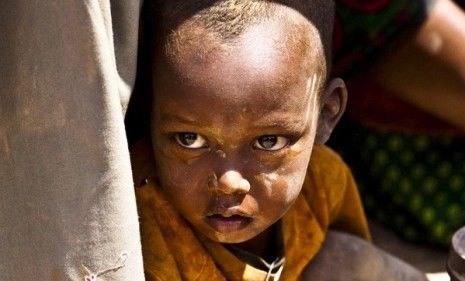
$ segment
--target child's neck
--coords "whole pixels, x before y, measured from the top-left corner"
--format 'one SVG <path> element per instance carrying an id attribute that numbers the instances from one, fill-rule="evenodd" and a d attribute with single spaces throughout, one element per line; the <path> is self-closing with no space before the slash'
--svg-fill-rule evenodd
<path id="1" fill-rule="evenodd" d="M 250 240 L 237 244 L 235 246 L 250 253 L 260 257 L 270 262 L 276 259 L 279 255 L 283 254 L 281 252 L 282 249 L 279 247 L 280 243 L 278 240 L 281 236 L 277 233 L 280 231 L 279 222 L 278 222 L 273 225 L 255 237 Z"/>

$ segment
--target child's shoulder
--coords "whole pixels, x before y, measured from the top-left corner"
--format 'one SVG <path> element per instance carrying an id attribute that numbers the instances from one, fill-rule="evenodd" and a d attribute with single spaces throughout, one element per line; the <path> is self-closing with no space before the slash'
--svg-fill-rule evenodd
<path id="1" fill-rule="evenodd" d="M 311 161 L 316 160 L 321 158 L 332 161 L 342 161 L 340 155 L 329 147 L 325 145 L 317 144 L 315 144 L 313 150 L 312 154 Z"/>
<path id="2" fill-rule="evenodd" d="M 312 154 L 308 168 L 308 174 L 312 179 L 312 181 L 316 181 L 322 183 L 326 183 L 326 185 L 332 185 L 336 182 L 345 182 L 347 179 L 347 177 L 351 177 L 351 172 L 347 165 L 342 159 L 340 155 L 327 146 L 323 145 L 315 145 Z"/>
<path id="3" fill-rule="evenodd" d="M 314 212 L 320 223 L 325 227 L 332 225 L 340 230 L 347 231 L 367 239 L 370 239 L 367 223 L 355 181 L 349 168 L 339 155 L 327 146 L 321 145 L 315 145 L 307 172 L 307 176 L 303 185 L 303 196 Z"/>
<path id="4" fill-rule="evenodd" d="M 350 170 L 339 155 L 330 148 L 324 145 L 315 145 L 312 154 L 309 165 L 307 169 L 307 174 L 302 189 L 302 193 L 307 202 L 312 206 L 314 210 L 318 210 L 328 216 L 325 220 L 327 224 L 338 212 L 345 199 L 345 195 L 348 190 L 356 189 Z"/>

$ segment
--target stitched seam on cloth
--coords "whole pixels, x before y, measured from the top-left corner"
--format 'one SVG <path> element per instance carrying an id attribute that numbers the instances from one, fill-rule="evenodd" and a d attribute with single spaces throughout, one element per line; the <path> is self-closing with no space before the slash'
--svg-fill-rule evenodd
<path id="1" fill-rule="evenodd" d="M 84 281 L 97 281 L 97 278 L 103 275 L 107 274 L 111 272 L 115 272 L 122 268 L 126 266 L 126 263 L 128 258 L 128 254 L 124 252 L 125 253 L 122 253 L 117 261 L 113 267 L 102 270 L 96 273 L 92 273 L 87 267 L 83 265 L 83 267 L 87 269 L 90 273 L 91 274 L 84 276 Z"/>

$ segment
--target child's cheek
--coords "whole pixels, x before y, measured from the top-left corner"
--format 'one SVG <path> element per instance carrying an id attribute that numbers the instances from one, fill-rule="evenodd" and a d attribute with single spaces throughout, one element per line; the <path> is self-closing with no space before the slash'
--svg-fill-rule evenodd
<path id="1" fill-rule="evenodd" d="M 261 193 L 272 202 L 277 206 L 282 205 L 287 206 L 293 203 L 299 194 L 302 186 L 305 174 L 302 175 L 302 172 L 294 172 L 288 173 L 283 169 L 279 169 L 278 171 L 270 173 L 263 173 L 258 176 L 257 179 L 262 187 Z"/>
<path id="2" fill-rule="evenodd" d="M 299 173 L 296 172 L 291 174 L 286 177 L 287 178 L 286 180 L 288 187 L 286 190 L 286 199 L 288 200 L 288 204 L 294 202 L 297 197 L 300 193 L 305 178 L 305 174 Z"/>
<path id="3" fill-rule="evenodd" d="M 288 162 L 289 164 L 281 168 L 279 178 L 280 180 L 286 184 L 285 188 L 281 188 L 280 185 L 283 186 L 284 184 L 276 184 L 276 188 L 273 190 L 278 190 L 285 193 L 283 197 L 289 204 L 293 203 L 300 193 L 304 182 L 308 165 L 309 157 L 306 152 L 299 155 L 302 157 L 297 157 L 292 161 Z"/>
<path id="4" fill-rule="evenodd" d="M 157 171 L 161 180 L 162 186 L 164 189 L 171 193 L 171 192 L 188 193 L 194 189 L 187 187 L 194 183 L 194 179 L 190 177 L 189 169 L 184 168 L 186 165 L 179 160 L 165 157 L 160 157 L 159 161 L 157 161 Z M 187 179 L 191 179 L 190 185 Z"/>
<path id="5" fill-rule="evenodd" d="M 262 173 L 257 177 L 259 182 L 261 182 L 264 188 L 265 188 L 265 192 L 270 195 L 271 195 L 273 187 L 274 186 L 277 179 L 278 179 L 278 174 L 275 172 L 271 172 L 273 173 Z"/>
<path id="6" fill-rule="evenodd" d="M 206 187 L 206 183 L 202 179 L 191 176 L 193 175 L 187 170 L 179 167 L 183 165 L 172 165 L 166 164 L 161 171 L 162 175 L 160 175 L 161 182 L 161 186 L 164 191 L 169 197 L 171 203 L 186 217 L 198 216 L 200 211 L 204 210 L 209 197 L 209 193 Z"/>

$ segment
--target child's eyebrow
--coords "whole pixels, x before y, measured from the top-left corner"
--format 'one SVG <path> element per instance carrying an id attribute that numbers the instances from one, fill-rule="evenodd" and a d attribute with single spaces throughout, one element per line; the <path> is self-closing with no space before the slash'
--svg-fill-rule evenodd
<path id="1" fill-rule="evenodd" d="M 309 120 L 304 120 L 301 118 L 286 117 L 282 115 L 284 114 L 279 113 L 275 113 L 277 114 L 269 114 L 265 115 L 261 118 L 253 122 L 253 125 L 259 127 L 268 128 L 266 127 L 273 128 L 279 128 L 277 127 L 286 128 L 304 128 Z"/>
<path id="2" fill-rule="evenodd" d="M 283 132 L 293 134 L 302 134 L 308 129 L 308 125 L 310 120 L 306 120 L 293 118 L 286 118 L 279 114 L 272 114 L 259 119 L 254 121 L 248 122 L 247 128 L 244 128 L 244 130 L 257 133 L 258 132 L 267 133 L 276 133 L 280 131 Z M 196 127 L 201 127 L 205 129 L 209 127 L 215 126 L 211 123 L 207 124 L 199 122 L 196 118 L 191 118 L 190 116 L 178 115 L 169 113 L 165 113 L 160 115 L 160 122 L 166 125 L 173 124 L 181 124 L 188 125 Z"/>
<path id="3" fill-rule="evenodd" d="M 169 123 L 173 123 L 177 122 L 178 123 L 182 123 L 192 125 L 198 125 L 198 123 L 196 119 L 185 116 L 173 115 L 174 114 L 165 113 L 160 116 L 160 120 L 163 122 Z"/>
<path id="4" fill-rule="evenodd" d="M 306 123 L 301 120 L 297 121 L 292 121 L 282 120 L 270 121 L 272 120 L 265 122 L 263 122 L 253 123 L 253 126 L 259 129 L 263 130 L 284 129 L 291 132 L 299 133 L 303 132 L 307 128 Z"/>

